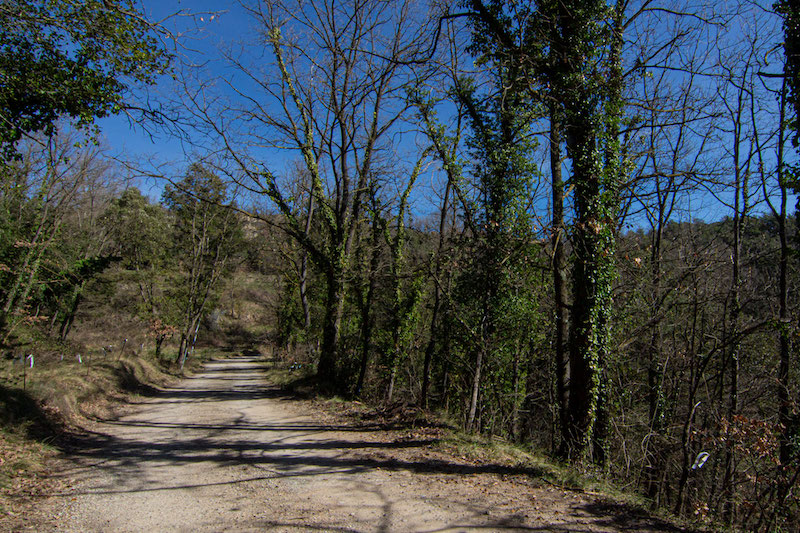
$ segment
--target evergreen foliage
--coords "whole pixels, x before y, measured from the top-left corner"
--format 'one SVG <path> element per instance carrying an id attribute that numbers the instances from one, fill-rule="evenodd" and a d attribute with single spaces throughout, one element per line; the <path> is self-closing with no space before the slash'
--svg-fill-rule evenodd
<path id="1" fill-rule="evenodd" d="M 169 67 L 169 56 L 152 32 L 153 28 L 136 10 L 132 1 L 76 0 L 11 0 L 0 4 L 0 148 L 3 158 L 14 157 L 19 139 L 41 132 L 46 136 L 54 135 L 58 118 L 69 116 L 80 126 L 89 126 L 98 118 L 118 113 L 126 106 L 132 85 L 151 84 Z"/>
<path id="2" fill-rule="evenodd" d="M 131 84 L 151 84 L 167 62 L 140 16 L 116 3 L 19 1 L 0 6 L 0 22 L 19 17 L 19 25 L 2 24 L 0 138 L 7 161 L 0 185 L 0 334 L 10 349 L 36 339 L 60 339 L 90 322 L 85 301 L 110 298 L 154 337 L 157 351 L 177 349 L 176 362 L 182 366 L 211 317 L 235 317 L 238 303 L 220 297 L 233 273 L 258 287 L 260 311 L 242 336 L 269 346 L 289 365 L 314 365 L 320 391 L 381 403 L 389 410 L 407 404 L 441 412 L 462 426 L 550 452 L 581 469 L 619 480 L 680 515 L 758 530 L 796 528 L 800 521 L 798 431 L 797 221 L 786 211 L 796 179 L 797 153 L 783 146 L 798 137 L 797 9 L 792 2 L 778 2 L 773 13 L 743 5 L 723 21 L 690 4 L 675 12 L 653 5 L 596 0 L 464 1 L 460 11 L 416 18 L 413 5 L 382 2 L 320 4 L 319 11 L 296 11 L 294 2 L 270 2 L 270 10 L 251 9 L 271 68 L 245 71 L 254 83 L 240 108 L 199 111 L 219 148 L 217 169 L 193 162 L 182 177 L 170 176 L 159 203 L 124 185 L 116 168 L 54 121 L 64 115 L 84 125 L 123 106 Z M 264 147 L 292 147 L 297 161 L 284 172 L 265 163 Z M 751 10 L 764 34 L 739 38 L 715 34 L 736 27 Z M 244 116 L 241 132 L 229 133 L 213 117 Z M 712 204 L 713 222 L 696 221 L 696 203 Z M 782 41 L 781 74 L 770 68 Z M 653 32 L 657 17 L 668 17 L 672 25 Z M 238 185 L 252 195 L 232 201 Z M 258 130 L 249 148 L 237 143 Z M 60 18 L 68 14 L 78 21 L 70 28 Z M 714 35 L 721 42 L 696 49 Z M 420 204 L 433 211 L 420 221 Z"/>
<path id="3" fill-rule="evenodd" d="M 170 284 L 167 296 L 177 306 L 179 313 L 175 325 L 180 331 L 180 345 L 178 359 L 181 368 L 194 345 L 200 322 L 205 313 L 212 308 L 219 296 L 220 281 L 231 272 L 232 262 L 239 248 L 242 238 L 241 224 L 230 202 L 226 185 L 218 176 L 199 163 L 192 163 L 182 180 L 164 189 L 163 202 L 174 218 L 172 244 L 172 251 L 179 266 L 176 279 Z"/>

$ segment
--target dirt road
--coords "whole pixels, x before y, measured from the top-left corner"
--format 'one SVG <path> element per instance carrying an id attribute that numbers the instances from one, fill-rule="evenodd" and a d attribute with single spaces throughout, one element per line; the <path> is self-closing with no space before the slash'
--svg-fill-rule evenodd
<path id="1" fill-rule="evenodd" d="M 75 449 L 65 478 L 73 481 L 48 503 L 51 528 L 58 531 L 284 531 L 395 532 L 424 531 L 669 531 L 666 525 L 620 513 L 620 509 L 581 494 L 570 493 L 551 487 L 536 487 L 489 465 L 472 466 L 446 460 L 421 441 L 385 439 L 380 431 L 314 422 L 320 418 L 302 410 L 310 404 L 294 401 L 262 382 L 260 360 L 241 357 L 209 363 L 205 372 L 182 382 L 180 386 L 143 399 L 119 419 L 97 424 L 90 436 Z"/>

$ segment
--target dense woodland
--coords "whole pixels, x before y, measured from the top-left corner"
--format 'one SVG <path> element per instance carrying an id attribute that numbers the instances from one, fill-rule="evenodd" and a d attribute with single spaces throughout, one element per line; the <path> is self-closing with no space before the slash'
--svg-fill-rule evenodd
<path id="1" fill-rule="evenodd" d="M 320 392 L 390 405 L 405 404 L 440 412 L 467 429 L 521 443 L 640 492 L 656 506 L 689 517 L 751 529 L 796 528 L 799 520 L 800 426 L 797 192 L 800 95 L 800 14 L 796 3 L 628 0 L 498 1 L 244 1 L 235 43 L 220 39 L 213 61 L 199 61 L 196 43 L 211 24 L 234 24 L 223 14 L 181 12 L 156 24 L 143 6 L 123 1 L 13 0 L 0 4 L 0 138 L 3 170 L 0 188 L 0 341 L 12 356 L 27 346 L 70 346 L 71 332 L 94 316 L 86 304 L 106 299 L 148 333 L 153 352 L 179 365 L 238 308 L 221 296 L 233 279 L 255 280 L 269 297 L 251 337 L 270 341 L 293 361 L 313 364 Z M 153 134 L 182 140 L 191 155 L 175 166 L 108 157 L 94 120 L 119 113 Z M 159 193 L 143 194 L 143 178 L 156 179 Z"/>

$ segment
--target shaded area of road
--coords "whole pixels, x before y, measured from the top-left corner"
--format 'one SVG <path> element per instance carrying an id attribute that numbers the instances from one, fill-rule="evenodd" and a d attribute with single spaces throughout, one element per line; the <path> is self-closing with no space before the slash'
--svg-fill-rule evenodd
<path id="1" fill-rule="evenodd" d="M 555 531 L 672 531 L 668 525 L 633 514 L 629 510 L 580 495 L 507 481 L 506 475 L 537 475 L 536 470 L 522 471 L 498 465 L 468 465 L 426 453 L 431 441 L 423 439 L 395 441 L 383 439 L 380 425 L 357 427 L 321 424 L 292 398 L 262 382 L 263 361 L 256 357 L 240 357 L 208 363 L 206 371 L 173 388 L 142 398 L 128 415 L 98 424 L 70 446 L 74 465 L 62 474 L 76 483 L 52 500 L 59 530 L 70 531 L 264 531 Z"/>

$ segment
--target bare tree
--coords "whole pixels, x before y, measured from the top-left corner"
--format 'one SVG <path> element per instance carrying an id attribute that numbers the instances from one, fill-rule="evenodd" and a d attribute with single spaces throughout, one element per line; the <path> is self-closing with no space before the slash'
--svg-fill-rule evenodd
<path id="1" fill-rule="evenodd" d="M 403 132 L 408 110 L 407 93 L 428 75 L 428 67 L 421 59 L 429 53 L 436 17 L 429 4 L 408 0 L 401 2 L 313 2 L 270 0 L 243 3 L 256 29 L 257 52 L 250 56 L 227 53 L 227 61 L 236 70 L 237 84 L 227 80 L 227 100 L 214 95 L 209 85 L 191 86 L 187 92 L 194 114 L 206 125 L 210 143 L 221 145 L 240 184 L 253 193 L 268 195 L 284 219 L 282 227 L 303 246 L 325 279 L 323 333 L 318 375 L 337 389 L 348 377 L 339 376 L 340 334 L 349 270 L 369 188 L 369 178 L 378 159 L 395 157 L 409 148 L 393 136 Z M 280 166 L 269 158 L 287 159 L 290 153 L 301 159 L 310 180 L 310 205 L 323 228 L 321 235 L 312 236 L 306 231 L 309 209 L 297 209 L 296 200 L 287 194 Z"/>
<path id="2" fill-rule="evenodd" d="M 67 217 L 75 214 L 76 204 L 99 174 L 104 174 L 106 169 L 97 148 L 85 149 L 80 142 L 84 140 L 76 133 L 62 132 L 48 137 L 32 139 L 24 146 L 21 160 L 4 166 L 2 203 L 5 215 L 2 221 L 6 236 L 12 242 L 4 242 L 6 262 L 2 266 L 3 276 L 7 279 L 0 294 L 0 330 L 4 330 L 5 340 L 17 323 L 30 314 L 26 310 L 30 297 L 41 280 L 43 263 L 55 244 L 59 242 L 59 234 Z"/>

